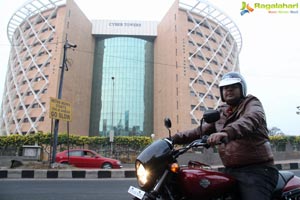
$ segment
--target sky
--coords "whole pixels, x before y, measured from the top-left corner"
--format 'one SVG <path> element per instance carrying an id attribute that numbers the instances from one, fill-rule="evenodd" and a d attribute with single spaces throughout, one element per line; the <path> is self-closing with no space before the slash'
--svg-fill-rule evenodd
<path id="1" fill-rule="evenodd" d="M 248 93 L 258 97 L 261 101 L 265 110 L 269 128 L 276 127 L 280 129 L 285 135 L 300 135 L 300 115 L 296 114 L 300 105 L 300 32 L 299 28 L 300 14 L 300 1 L 294 0 L 249 0 L 246 2 L 254 10 L 241 16 L 242 0 L 229 1 L 219 0 L 211 0 L 209 2 L 227 14 L 234 22 L 240 30 L 242 37 L 242 48 L 239 56 L 240 70 L 246 80 L 247 84 Z M 174 0 L 78 0 L 75 1 L 89 19 L 143 20 L 156 21 L 160 21 L 174 2 Z M 0 99 L 2 99 L 9 55 L 10 45 L 6 35 L 8 21 L 15 11 L 27 1 L 25 0 L 0 0 L 0 95 Z M 275 8 L 268 10 L 261 8 L 254 7 L 256 3 L 265 4 L 296 4 L 299 2 L 299 8 L 291 9 L 277 9 Z M 278 11 L 292 11 L 296 13 L 284 13 Z M 268 11 L 277 11 L 277 13 L 272 13 Z"/>

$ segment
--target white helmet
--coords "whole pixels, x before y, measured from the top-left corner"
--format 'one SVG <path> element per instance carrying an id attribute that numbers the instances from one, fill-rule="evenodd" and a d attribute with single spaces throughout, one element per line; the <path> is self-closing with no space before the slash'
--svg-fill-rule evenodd
<path id="1" fill-rule="evenodd" d="M 243 98 L 246 97 L 247 93 L 247 86 L 245 80 L 242 76 L 242 75 L 237 72 L 229 72 L 223 75 L 221 80 L 219 84 L 220 93 L 221 97 L 221 99 L 224 103 L 224 100 L 222 92 L 224 86 L 232 85 L 237 83 L 239 84 L 241 89 L 241 93 Z"/>

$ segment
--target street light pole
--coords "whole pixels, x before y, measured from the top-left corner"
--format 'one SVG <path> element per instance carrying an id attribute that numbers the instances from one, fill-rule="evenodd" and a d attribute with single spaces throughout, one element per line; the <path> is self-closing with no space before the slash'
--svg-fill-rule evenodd
<path id="1" fill-rule="evenodd" d="M 77 46 L 77 45 L 69 43 L 67 39 L 66 39 L 65 43 L 63 49 L 64 47 L 63 59 L 61 69 L 60 79 L 59 86 L 58 94 L 57 98 L 60 99 L 61 99 L 62 95 L 63 79 L 64 77 L 64 72 L 67 66 L 66 65 L 66 57 L 67 49 L 70 48 L 76 48 Z M 58 119 L 55 119 L 53 143 L 53 150 L 51 164 L 55 163 L 56 152 L 57 146 L 58 135 L 59 121 Z"/>
<path id="2" fill-rule="evenodd" d="M 113 88 L 112 89 L 112 127 L 113 129 L 114 117 L 114 81 L 115 77 L 112 77 Z"/>
<path id="3" fill-rule="evenodd" d="M 112 88 L 113 86 L 112 91 L 112 113 L 111 118 L 112 116 L 112 123 L 111 121 L 112 127 L 110 136 L 111 148 L 111 158 L 113 155 L 113 149 L 114 133 L 114 81 L 115 77 L 114 76 L 110 78 L 112 78 L 112 85 L 113 83 Z"/>

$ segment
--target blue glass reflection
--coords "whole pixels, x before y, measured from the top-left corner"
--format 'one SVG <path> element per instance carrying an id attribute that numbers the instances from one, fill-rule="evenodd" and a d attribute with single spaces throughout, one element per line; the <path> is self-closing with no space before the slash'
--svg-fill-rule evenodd
<path id="1" fill-rule="evenodd" d="M 104 39 L 99 47 L 104 45 L 101 77 L 99 81 L 101 81 L 101 101 L 100 111 L 99 128 L 99 134 L 105 136 L 109 136 L 109 131 L 113 129 L 115 135 L 148 135 L 152 133 L 153 99 L 153 44 L 145 40 L 141 39 L 126 37 L 116 37 L 114 38 Z M 144 126 L 150 122 L 151 126 L 148 125 Z"/>

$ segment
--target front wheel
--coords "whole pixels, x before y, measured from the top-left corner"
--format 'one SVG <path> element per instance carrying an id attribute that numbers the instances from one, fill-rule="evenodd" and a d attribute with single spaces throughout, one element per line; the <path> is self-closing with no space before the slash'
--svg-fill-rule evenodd
<path id="1" fill-rule="evenodd" d="M 105 163 L 100 167 L 103 169 L 112 169 L 112 164 L 110 163 Z"/>

